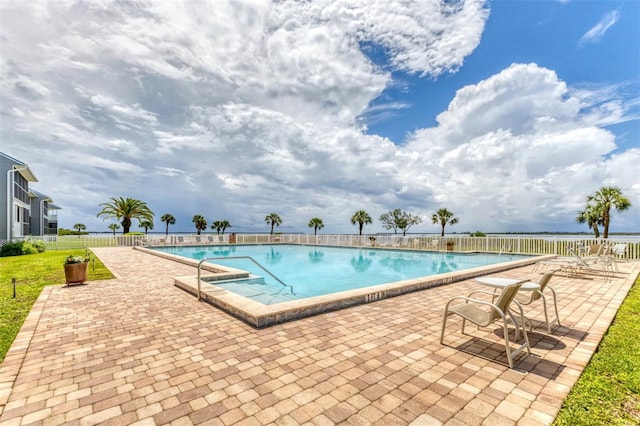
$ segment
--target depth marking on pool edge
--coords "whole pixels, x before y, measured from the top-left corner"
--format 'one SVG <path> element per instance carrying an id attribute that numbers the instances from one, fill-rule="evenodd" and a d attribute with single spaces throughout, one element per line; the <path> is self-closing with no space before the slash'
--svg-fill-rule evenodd
<path id="1" fill-rule="evenodd" d="M 365 298 L 365 302 L 370 302 L 380 300 L 384 298 L 384 292 L 374 292 L 376 293 L 371 293 L 366 295 Z"/>

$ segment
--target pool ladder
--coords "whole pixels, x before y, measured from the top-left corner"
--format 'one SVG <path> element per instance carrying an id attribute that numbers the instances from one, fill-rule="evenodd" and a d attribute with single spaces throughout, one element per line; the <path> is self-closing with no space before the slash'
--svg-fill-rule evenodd
<path id="1" fill-rule="evenodd" d="M 271 272 L 253 258 L 249 256 L 231 256 L 227 257 L 210 257 L 202 259 L 198 264 L 198 273 L 197 278 L 198 282 L 197 293 L 197 300 L 201 300 L 201 266 L 205 261 L 214 260 L 220 260 L 243 259 L 248 259 L 268 274 L 278 282 L 284 287 L 288 287 L 292 295 L 296 295 L 295 294 L 291 285 L 286 284 Z"/>

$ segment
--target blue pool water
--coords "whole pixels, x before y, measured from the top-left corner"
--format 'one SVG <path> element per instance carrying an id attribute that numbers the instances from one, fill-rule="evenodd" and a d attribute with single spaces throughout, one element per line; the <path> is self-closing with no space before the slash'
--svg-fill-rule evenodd
<path id="1" fill-rule="evenodd" d="M 388 250 L 380 249 L 293 245 L 231 245 L 223 246 L 161 247 L 156 250 L 198 260 L 213 257 L 220 258 L 208 262 L 252 272 L 252 279 L 223 282 L 216 281 L 215 285 L 267 305 L 399 281 L 511 261 L 528 257 L 523 255 L 504 255 L 480 253 L 458 254 L 439 252 Z M 235 259 L 235 257 L 251 257 L 284 283 L 280 283 L 248 259 Z"/>

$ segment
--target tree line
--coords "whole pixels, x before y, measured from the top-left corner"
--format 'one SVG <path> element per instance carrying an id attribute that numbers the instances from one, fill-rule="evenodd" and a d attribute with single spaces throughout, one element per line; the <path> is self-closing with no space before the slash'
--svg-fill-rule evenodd
<path id="1" fill-rule="evenodd" d="M 622 193 L 621 188 L 609 186 L 601 188 L 592 195 L 587 196 L 587 203 L 585 209 L 577 214 L 576 221 L 580 223 L 587 223 L 590 229 L 594 231 L 596 238 L 600 237 L 599 226 L 603 226 L 603 237 L 608 239 L 612 208 L 620 212 L 626 210 L 631 206 L 631 202 Z M 145 229 L 145 233 L 154 227 L 153 219 L 154 215 L 145 202 L 132 198 L 114 197 L 108 202 L 99 205 L 103 208 L 96 216 L 107 218 L 115 218 L 121 224 L 113 223 L 108 226 L 114 233 L 122 226 L 124 234 L 129 234 L 133 219 L 137 219 L 140 227 Z M 400 231 L 404 237 L 411 227 L 422 222 L 421 217 L 400 209 L 394 209 L 380 215 L 379 220 L 384 228 L 393 231 L 395 235 Z M 445 227 L 460 222 L 454 213 L 445 208 L 441 208 L 431 215 L 431 223 L 441 225 L 441 236 L 445 236 Z M 358 210 L 350 218 L 351 225 L 357 225 L 359 234 L 362 235 L 364 226 L 372 224 L 373 220 L 366 210 Z M 276 212 L 266 214 L 264 220 L 270 229 L 272 235 L 275 227 L 282 225 L 282 219 Z M 227 219 L 212 221 L 210 227 L 220 235 L 233 226 Z M 202 214 L 193 215 L 192 221 L 198 234 L 207 229 L 208 223 Z M 170 225 L 174 225 L 177 221 L 171 213 L 164 213 L 160 219 L 165 225 L 165 234 L 168 235 Z M 308 227 L 314 229 L 314 235 L 325 226 L 322 218 L 314 217 L 308 222 Z M 87 228 L 82 224 L 73 225 L 79 232 Z"/>

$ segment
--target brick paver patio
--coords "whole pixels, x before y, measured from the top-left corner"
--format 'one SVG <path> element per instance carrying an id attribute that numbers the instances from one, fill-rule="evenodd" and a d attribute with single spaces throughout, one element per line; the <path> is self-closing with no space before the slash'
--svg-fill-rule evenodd
<path id="1" fill-rule="evenodd" d="M 607 283 L 601 277 L 554 277 L 550 285 L 557 291 L 562 325 L 549 336 L 539 329 L 530 334 L 534 356 L 518 357 L 515 370 L 507 367 L 499 326 L 483 329 L 467 326 L 467 335 L 461 335 L 458 318 L 449 320 L 445 347 L 439 343 L 443 308 L 449 298 L 483 287 L 474 282 L 465 281 L 258 330 L 174 287 L 173 276 L 194 274 L 193 268 L 126 248 L 101 248 L 94 251 L 118 278 L 71 287 L 54 286 L 44 289 L 0 369 L 0 422 L 4 425 L 131 424 L 150 425 L 231 424 L 254 425 L 268 424 L 501 425 L 544 425 L 552 422 L 562 402 L 588 362 L 640 270 L 640 262 L 620 263 L 622 273 Z M 528 267 L 499 274 L 503 276 L 538 278 Z M 529 317 L 541 319 L 541 304 L 525 307 Z"/>

